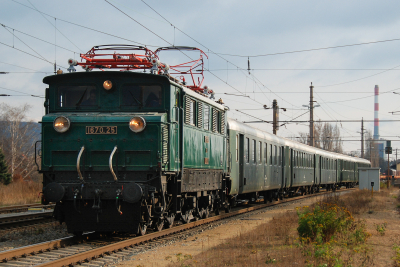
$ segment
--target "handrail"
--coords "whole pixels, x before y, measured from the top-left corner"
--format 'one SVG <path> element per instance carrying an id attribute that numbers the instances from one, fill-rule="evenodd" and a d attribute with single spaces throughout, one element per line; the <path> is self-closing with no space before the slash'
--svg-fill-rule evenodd
<path id="1" fill-rule="evenodd" d="M 37 153 L 38 153 L 37 149 L 37 145 L 40 141 L 40 143 L 43 141 L 39 140 L 35 142 L 35 165 L 37 166 L 37 170 L 40 171 L 40 168 L 37 162 Z M 41 156 L 40 157 L 41 159 Z"/>
<path id="2" fill-rule="evenodd" d="M 116 176 L 112 166 L 112 160 L 115 153 L 117 149 L 117 147 L 116 145 L 111 153 L 109 160 L 109 167 L 111 172 L 113 176 L 115 181 L 119 181 L 118 180 L 117 176 Z"/>
<path id="3" fill-rule="evenodd" d="M 85 148 L 83 145 L 78 155 L 77 160 L 77 170 L 80 180 L 83 181 L 83 177 L 80 170 L 80 163 L 81 157 Z"/>

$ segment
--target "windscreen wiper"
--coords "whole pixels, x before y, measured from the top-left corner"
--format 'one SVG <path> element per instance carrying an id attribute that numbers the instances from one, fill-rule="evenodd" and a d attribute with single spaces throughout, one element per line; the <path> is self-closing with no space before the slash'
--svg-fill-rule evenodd
<path id="1" fill-rule="evenodd" d="M 134 100 L 141 106 L 142 106 L 142 103 L 131 93 L 133 92 L 128 91 Z"/>
<path id="2" fill-rule="evenodd" d="M 76 106 L 80 106 L 83 100 L 84 96 L 85 96 L 88 89 L 89 88 L 86 88 L 83 94 L 80 98 L 76 105 Z"/>

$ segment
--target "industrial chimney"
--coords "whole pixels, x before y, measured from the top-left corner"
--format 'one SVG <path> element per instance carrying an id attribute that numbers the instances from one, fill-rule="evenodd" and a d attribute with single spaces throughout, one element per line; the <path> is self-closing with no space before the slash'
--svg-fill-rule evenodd
<path id="1" fill-rule="evenodd" d="M 379 99 L 378 101 L 379 93 L 379 86 L 377 85 L 375 85 L 375 94 L 374 111 L 374 134 L 373 136 L 374 140 L 379 140 L 379 113 L 378 115 L 379 109 Z"/>

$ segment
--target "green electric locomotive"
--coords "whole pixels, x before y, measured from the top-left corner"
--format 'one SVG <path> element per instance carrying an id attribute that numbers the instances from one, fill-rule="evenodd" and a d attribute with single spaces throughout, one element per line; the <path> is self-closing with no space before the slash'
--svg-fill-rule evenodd
<path id="1" fill-rule="evenodd" d="M 62 73 L 44 78 L 43 82 L 47 84 L 45 106 L 46 113 L 42 120 L 41 171 L 43 175 L 43 203 L 56 202 L 54 215 L 58 221 L 66 223 L 69 232 L 79 234 L 85 231 L 107 232 L 111 231 L 130 232 L 144 234 L 149 227 L 160 230 L 165 226 L 170 228 L 176 218 L 186 223 L 195 218 L 206 218 L 211 211 L 227 208 L 226 193 L 227 170 L 226 161 L 226 107 L 210 99 L 203 90 L 199 93 L 185 86 L 184 82 L 173 78 L 167 70 L 175 69 L 159 62 L 157 55 L 143 47 L 111 46 L 99 46 L 80 56 L 86 60 L 83 64 L 69 59 L 71 73 Z M 106 53 L 111 50 L 119 51 L 127 49 L 139 50 L 143 55 L 136 53 L 126 54 Z M 119 68 L 125 71 L 90 71 L 95 68 Z M 88 71 L 74 72 L 75 65 L 81 65 Z"/>

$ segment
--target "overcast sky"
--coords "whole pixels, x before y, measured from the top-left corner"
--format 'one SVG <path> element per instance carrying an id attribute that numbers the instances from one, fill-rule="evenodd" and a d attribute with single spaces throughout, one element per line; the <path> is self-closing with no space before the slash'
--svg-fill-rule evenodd
<path id="1" fill-rule="evenodd" d="M 93 45 L 112 44 L 141 44 L 153 49 L 157 47 L 174 45 L 198 47 L 209 55 L 204 66 L 213 73 L 206 72 L 204 83 L 214 90 L 230 109 L 230 116 L 241 121 L 257 120 L 244 114 L 272 121 L 272 110 L 263 110 L 262 105 L 272 106 L 272 99 L 277 99 L 279 106 L 288 110 L 280 113 L 280 120 L 291 120 L 307 111 L 302 105 L 309 105 L 309 88 L 311 81 L 315 86 L 315 99 L 320 106 L 314 109 L 315 120 L 374 120 L 374 85 L 380 85 L 380 120 L 400 118 L 388 112 L 400 110 L 400 95 L 393 94 L 394 90 L 400 93 L 400 71 L 399 40 L 329 49 L 314 50 L 314 49 L 388 40 L 400 38 L 399 1 L 256 1 L 192 1 L 120 0 L 53 1 L 47 0 L 1 0 L 0 21 L 0 71 L 10 73 L 1 75 L 0 94 L 10 94 L 10 97 L 0 97 L 0 101 L 14 106 L 29 102 L 32 106 L 29 118 L 39 122 L 44 113 L 43 99 L 26 95 L 43 96 L 46 85 L 42 83 L 43 76 L 52 75 L 54 61 L 64 72 L 69 58 L 79 59 L 79 53 L 87 52 Z M 361 122 L 343 122 L 338 124 L 344 140 L 360 139 Z M 400 140 L 398 129 L 400 122 L 380 122 L 380 135 L 384 138 Z M 297 136 L 299 132 L 308 132 L 308 123 L 292 123 L 280 128 L 278 135 L 286 137 Z M 182 55 L 169 54 L 160 60 L 170 64 L 187 61 Z M 344 141 L 344 151 L 360 150 L 360 142 Z M 259 123 L 253 126 L 272 133 L 272 125 Z M 367 122 L 364 127 L 373 132 L 373 122 Z M 310 114 L 306 114 L 294 120 L 308 120 Z M 400 142 L 393 141 L 393 148 L 400 148 Z M 246 70 L 248 66 L 248 56 L 250 60 L 251 76 Z M 302 50 L 312 50 L 304 52 L 284 53 Z M 245 94 L 249 97 L 231 95 Z"/>

